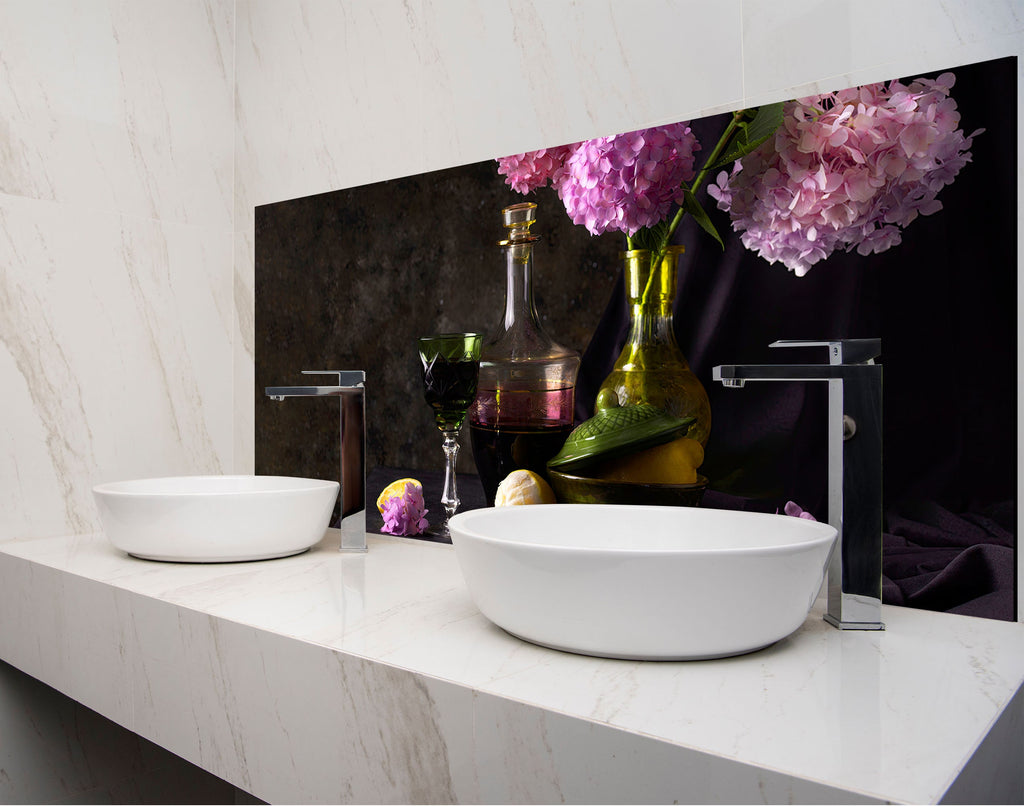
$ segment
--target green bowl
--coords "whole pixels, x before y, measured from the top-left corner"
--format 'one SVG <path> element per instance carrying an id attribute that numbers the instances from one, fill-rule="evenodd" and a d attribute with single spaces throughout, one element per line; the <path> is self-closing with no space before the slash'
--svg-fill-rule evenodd
<path id="1" fill-rule="evenodd" d="M 708 483 L 708 479 L 698 474 L 696 483 L 689 484 L 624 482 L 571 475 L 549 467 L 546 474 L 559 503 L 586 503 L 679 506 L 699 507 Z"/>

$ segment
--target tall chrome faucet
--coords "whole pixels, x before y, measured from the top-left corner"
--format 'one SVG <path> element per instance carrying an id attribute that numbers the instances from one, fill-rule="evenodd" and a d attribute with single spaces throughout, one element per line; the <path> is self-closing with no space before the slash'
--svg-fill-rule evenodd
<path id="1" fill-rule="evenodd" d="M 728 387 L 742 387 L 746 381 L 828 381 L 828 492 L 829 522 L 838 532 L 838 545 L 831 558 L 828 573 L 826 621 L 841 629 L 881 630 L 882 535 L 882 367 L 873 361 L 881 352 L 880 339 L 851 339 L 828 341 L 779 340 L 769 347 L 828 347 L 829 364 L 761 365 L 724 365 L 713 367 L 713 378 Z"/>
<path id="2" fill-rule="evenodd" d="M 365 502 L 366 480 L 365 441 L 365 371 L 302 371 L 306 375 L 326 375 L 336 378 L 336 385 L 312 386 L 267 387 L 264 392 L 273 400 L 281 401 L 288 397 L 338 397 L 340 401 L 340 456 L 339 479 L 340 485 L 339 506 L 340 514 L 338 526 L 341 532 L 341 551 L 366 552 L 366 506 Z"/>

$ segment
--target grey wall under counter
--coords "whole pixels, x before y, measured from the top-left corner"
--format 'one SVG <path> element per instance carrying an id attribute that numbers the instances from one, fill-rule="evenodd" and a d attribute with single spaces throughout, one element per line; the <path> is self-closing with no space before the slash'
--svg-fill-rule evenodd
<path id="1" fill-rule="evenodd" d="M 301 369 L 364 369 L 367 374 L 367 456 L 369 465 L 436 470 L 443 466 L 440 437 L 422 393 L 416 337 L 444 331 L 494 331 L 503 313 L 505 282 L 504 257 L 496 242 L 504 237 L 500 209 L 524 199 L 505 185 L 492 160 L 475 164 L 261 207 L 256 210 L 256 472 L 262 474 L 282 473 L 332 477 L 337 467 L 338 407 L 325 400 L 269 401 L 262 392 L 265 386 L 302 383 Z M 571 223 L 553 191 L 530 194 L 539 207 L 536 229 L 542 239 L 535 253 L 535 298 L 544 325 L 556 340 L 583 353 L 616 286 L 622 242 L 614 236 L 596 237 Z M 475 472 L 465 427 L 459 459 L 460 472 Z"/>

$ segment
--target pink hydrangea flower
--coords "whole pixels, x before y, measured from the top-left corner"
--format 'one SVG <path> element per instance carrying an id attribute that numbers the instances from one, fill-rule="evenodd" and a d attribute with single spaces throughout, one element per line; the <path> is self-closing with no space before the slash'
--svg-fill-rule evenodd
<path id="1" fill-rule="evenodd" d="M 550 182 L 557 187 L 565 170 L 565 162 L 579 144 L 570 144 L 557 147 L 512 155 L 498 159 L 498 173 L 506 177 L 506 183 L 517 192 L 525 194 L 534 189 L 544 187 Z"/>
<path id="2" fill-rule="evenodd" d="M 799 505 L 792 501 L 788 501 L 784 506 L 784 514 L 788 516 L 796 517 L 813 521 L 817 519 L 810 513 L 802 509 Z"/>
<path id="3" fill-rule="evenodd" d="M 972 138 L 983 130 L 964 136 L 955 101 L 948 95 L 956 77 L 947 72 L 935 80 L 919 78 L 906 87 L 896 80 L 788 102 L 783 122 L 772 139 L 733 165 L 732 172 L 722 172 L 708 191 L 722 210 L 727 210 L 744 245 L 772 263 L 780 261 L 800 277 L 839 248 L 864 255 L 880 253 L 900 243 L 902 230 L 918 216 L 936 213 L 942 206 L 935 196 L 971 158 Z"/>
<path id="4" fill-rule="evenodd" d="M 384 523 L 381 532 L 401 536 L 418 535 L 423 533 L 429 525 L 425 516 L 428 511 L 425 506 L 422 490 L 412 483 L 407 481 L 403 493 L 399 496 L 393 496 L 384 502 L 382 514 Z"/>
<path id="5" fill-rule="evenodd" d="M 673 204 L 682 203 L 683 183 L 694 179 L 694 154 L 701 148 L 686 122 L 585 141 L 567 159 L 565 172 L 555 186 L 568 214 L 575 224 L 582 224 L 594 235 L 617 229 L 632 236 L 641 228 L 654 226 L 666 218 Z"/>

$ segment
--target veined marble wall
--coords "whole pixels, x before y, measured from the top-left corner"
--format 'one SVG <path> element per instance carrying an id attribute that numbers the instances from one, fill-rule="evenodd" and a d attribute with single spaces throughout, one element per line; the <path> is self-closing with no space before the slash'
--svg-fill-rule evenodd
<path id="1" fill-rule="evenodd" d="M 100 0 L 5 0 L 0 7 L 0 384 L 5 389 L 0 437 L 0 540 L 94 531 L 99 526 L 90 487 L 104 480 L 169 474 L 230 471 L 232 464 L 232 344 L 234 325 L 232 286 L 234 3 L 230 0 L 143 3 Z"/>
<path id="2" fill-rule="evenodd" d="M 755 0 L 722 0 L 716 4 L 680 0 L 509 2 L 478 3 L 473 0 L 426 0 L 344 3 L 319 0 L 238 0 L 235 291 L 241 333 L 235 353 L 235 455 L 238 468 L 252 467 L 254 401 L 243 392 L 253 388 L 251 301 L 253 297 L 253 216 L 255 206 L 490 159 L 500 155 L 876 81 L 1024 54 L 1024 10 L 1016 0 L 957 0 L 941 4 L 928 0 L 793 0 L 784 4 Z M 1018 551 L 1019 576 L 1024 579 L 1024 553 Z M 1018 451 L 1024 433 L 1018 414 Z"/>

